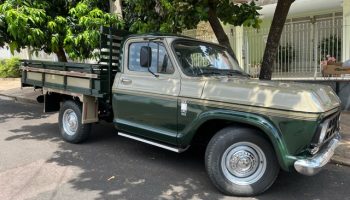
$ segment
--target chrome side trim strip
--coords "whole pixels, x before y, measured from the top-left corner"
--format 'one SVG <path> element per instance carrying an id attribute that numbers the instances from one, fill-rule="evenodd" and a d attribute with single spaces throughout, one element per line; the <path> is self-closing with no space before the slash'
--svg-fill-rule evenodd
<path id="1" fill-rule="evenodd" d="M 184 149 L 178 148 L 173 147 L 158 143 L 153 141 L 147 140 L 143 138 L 138 137 L 123 133 L 119 132 L 118 131 L 118 135 L 131 139 L 138 141 L 155 146 L 168 150 L 178 153 L 180 153 L 185 151 L 189 148 L 188 147 Z"/>

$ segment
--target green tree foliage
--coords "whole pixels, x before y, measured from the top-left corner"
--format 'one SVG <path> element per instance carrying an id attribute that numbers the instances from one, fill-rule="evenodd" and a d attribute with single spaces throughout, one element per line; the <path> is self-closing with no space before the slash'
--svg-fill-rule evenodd
<path id="1" fill-rule="evenodd" d="M 6 28 L 4 18 L 4 16 L 0 14 L 0 47 L 4 46 L 5 45 L 6 37 L 7 33 L 6 35 Z M 0 5 L 2 4 L 4 0 L 0 0 Z"/>
<path id="2" fill-rule="evenodd" d="M 20 62 L 19 58 L 12 58 L 10 59 L 5 59 L 0 61 L 0 78 L 15 78 L 20 77 L 20 70 L 19 65 L 20 67 Z"/>
<path id="3" fill-rule="evenodd" d="M 11 51 L 19 50 L 24 47 L 29 46 L 36 52 L 42 50 L 48 53 L 55 53 L 60 61 L 67 61 L 66 54 L 73 59 L 83 59 L 93 57 L 93 51 L 98 45 L 100 33 L 99 32 L 101 26 L 108 26 L 113 25 L 119 27 L 123 25 L 122 21 L 115 15 L 108 13 L 109 5 L 109 0 L 57 0 L 53 1 L 45 0 L 3 0 L 0 5 L 0 45 L 3 46 L 5 42 L 9 44 Z"/>
<path id="4" fill-rule="evenodd" d="M 194 29 L 200 21 L 209 21 L 220 44 L 224 45 L 231 49 L 229 41 L 220 22 L 237 26 L 243 25 L 249 27 L 259 28 L 260 21 L 258 10 L 262 9 L 253 2 L 249 3 L 236 4 L 231 0 L 123 0 L 123 16 L 126 23 L 126 27 L 132 31 L 141 33 L 148 32 L 165 32 L 178 33 L 185 29 Z"/>
<path id="5" fill-rule="evenodd" d="M 200 20 L 202 16 L 194 16 L 198 13 L 195 12 L 196 7 L 195 5 L 191 5 L 185 2 L 170 1 L 166 0 L 124 0 L 123 3 L 123 17 L 126 24 L 126 28 L 133 32 L 143 33 L 152 32 L 178 33 L 187 28 L 188 29 L 196 27 Z"/>

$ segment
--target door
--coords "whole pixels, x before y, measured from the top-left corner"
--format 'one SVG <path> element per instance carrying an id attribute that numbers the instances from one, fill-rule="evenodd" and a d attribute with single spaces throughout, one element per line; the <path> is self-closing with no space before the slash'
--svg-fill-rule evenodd
<path id="1" fill-rule="evenodd" d="M 151 42 L 129 41 L 125 46 L 129 48 L 125 55 L 124 72 L 120 75 L 119 82 L 115 91 L 114 98 L 116 102 L 116 117 L 115 121 L 119 129 L 125 132 L 171 144 L 176 144 L 177 126 L 177 100 L 180 90 L 180 77 L 168 55 L 166 48 L 163 42 Z M 152 50 L 152 58 L 150 70 L 155 74 L 150 73 L 147 68 L 141 67 L 140 62 L 140 51 L 142 46 L 149 46 Z M 158 75 L 157 78 L 154 74 Z"/>

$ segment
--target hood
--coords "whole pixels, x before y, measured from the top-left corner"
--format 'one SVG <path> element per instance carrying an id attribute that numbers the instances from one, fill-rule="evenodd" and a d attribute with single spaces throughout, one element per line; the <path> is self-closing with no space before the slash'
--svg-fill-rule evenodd
<path id="1" fill-rule="evenodd" d="M 209 100 L 246 105 L 277 109 L 288 110 L 297 112 L 320 113 L 325 112 L 340 106 L 340 100 L 331 87 L 322 85 L 297 83 L 291 83 L 272 81 L 263 81 L 248 79 L 226 78 L 214 78 L 207 81 L 204 87 L 202 95 L 202 99 Z"/>

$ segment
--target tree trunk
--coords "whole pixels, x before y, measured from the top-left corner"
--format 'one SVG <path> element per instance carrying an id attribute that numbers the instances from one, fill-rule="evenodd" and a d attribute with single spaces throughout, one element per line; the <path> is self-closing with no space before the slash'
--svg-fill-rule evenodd
<path id="1" fill-rule="evenodd" d="M 55 51 L 55 53 L 57 56 L 59 62 L 67 62 L 67 58 L 64 50 L 61 46 L 56 53 Z"/>
<path id="2" fill-rule="evenodd" d="M 260 72 L 259 80 L 271 80 L 272 74 L 272 67 L 276 58 L 279 44 L 284 25 L 291 5 L 295 0 L 279 0 L 275 11 L 272 23 L 270 29 L 264 54 L 262 66 Z"/>
<path id="3" fill-rule="evenodd" d="M 229 53 L 235 56 L 234 52 L 232 49 L 229 39 L 224 30 L 217 16 L 215 8 L 211 7 L 209 7 L 208 14 L 208 20 L 212 28 L 217 39 L 219 43 L 220 44 L 228 48 Z"/>
<path id="4" fill-rule="evenodd" d="M 119 15 L 119 17 L 123 18 L 122 13 L 122 7 L 121 0 L 109 0 L 110 4 L 110 12 Z"/>

